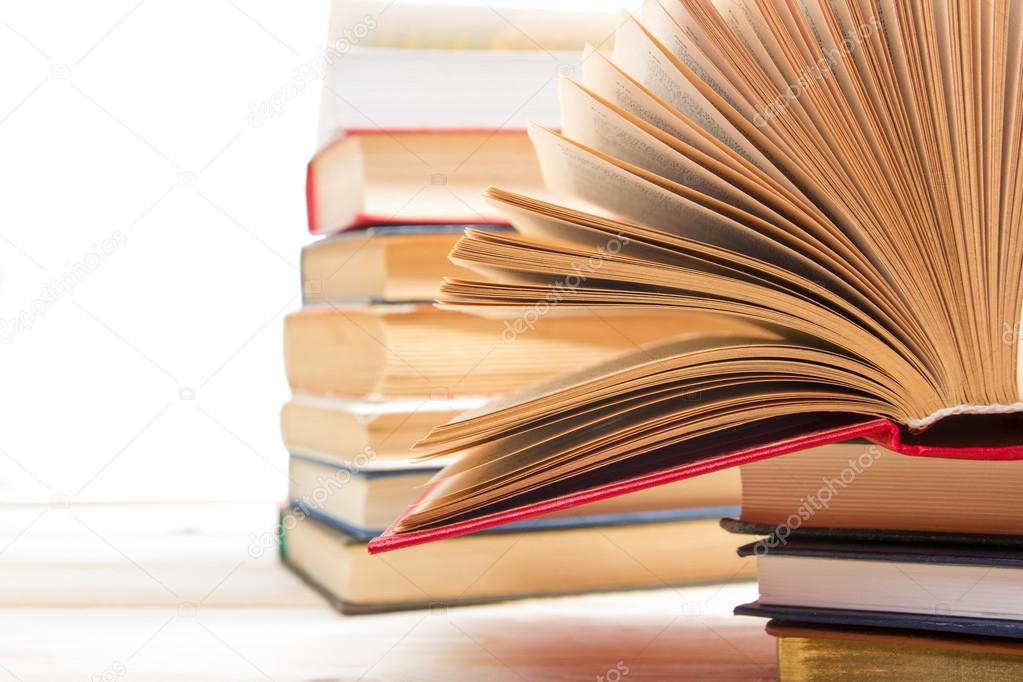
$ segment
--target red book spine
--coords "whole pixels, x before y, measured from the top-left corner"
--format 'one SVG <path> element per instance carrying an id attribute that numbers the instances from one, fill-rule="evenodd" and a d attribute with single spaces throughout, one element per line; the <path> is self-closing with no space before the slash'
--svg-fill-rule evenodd
<path id="1" fill-rule="evenodd" d="M 315 234 L 317 221 L 316 210 L 316 201 L 313 164 L 311 160 L 307 165 L 306 174 L 306 201 L 308 228 L 309 232 Z"/>

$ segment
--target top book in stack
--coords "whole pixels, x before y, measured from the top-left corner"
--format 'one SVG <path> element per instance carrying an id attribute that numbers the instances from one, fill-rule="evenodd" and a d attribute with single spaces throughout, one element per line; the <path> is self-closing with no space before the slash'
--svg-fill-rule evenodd
<path id="1" fill-rule="evenodd" d="M 556 76 L 578 74 L 581 48 L 587 41 L 600 49 L 609 49 L 619 18 L 617 0 L 582 3 L 572 0 L 552 0 L 539 7 L 524 8 L 507 0 L 473 3 L 457 2 L 423 4 L 412 0 L 335 0 L 332 7 L 321 118 L 321 144 L 326 144 L 346 130 L 374 128 L 425 129 L 444 128 L 496 129 L 523 128 L 530 120 L 557 126 L 559 119 Z"/>
<path id="2" fill-rule="evenodd" d="M 502 224 L 508 220 L 480 196 L 481 188 L 494 183 L 524 191 L 537 191 L 543 186 L 539 167 L 524 129 L 529 120 L 556 126 L 558 118 L 557 77 L 580 72 L 581 46 L 588 41 L 600 47 L 611 40 L 618 17 L 610 2 L 581 7 L 555 2 L 545 9 L 505 7 L 501 2 L 477 5 L 426 6 L 406 1 L 358 0 L 333 4 L 321 114 L 321 151 L 310 161 L 307 182 L 310 232 L 325 235 L 357 227 L 386 224 Z"/>

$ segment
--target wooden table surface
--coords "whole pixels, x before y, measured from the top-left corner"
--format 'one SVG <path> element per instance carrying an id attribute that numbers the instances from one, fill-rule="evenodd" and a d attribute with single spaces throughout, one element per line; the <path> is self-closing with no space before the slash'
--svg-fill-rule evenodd
<path id="1" fill-rule="evenodd" d="M 731 606 L 756 597 L 752 583 L 530 600 L 485 606 L 367 616 L 342 617 L 323 603 L 319 596 L 281 567 L 269 538 L 276 512 L 270 504 L 219 505 L 6 506 L 0 519 L 0 680 L 215 680 L 604 680 L 614 682 L 649 680 L 770 680 L 777 677 L 773 639 L 765 634 L 761 620 L 730 616 Z"/>

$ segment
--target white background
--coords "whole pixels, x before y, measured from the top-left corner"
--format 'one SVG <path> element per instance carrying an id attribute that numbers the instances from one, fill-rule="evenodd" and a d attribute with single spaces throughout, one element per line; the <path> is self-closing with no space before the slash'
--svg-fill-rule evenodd
<path id="1" fill-rule="evenodd" d="M 0 349 L 0 502 L 80 504 L 99 501 L 277 501 L 286 494 L 286 456 L 278 435 L 278 410 L 287 397 L 281 350 L 282 317 L 299 306 L 299 253 L 308 241 L 304 201 L 305 164 L 317 147 L 320 82 L 296 93 L 287 90 L 298 74 L 309 74 L 327 41 L 328 1 L 272 2 L 260 0 L 115 0 L 104 2 L 3 2 L 0 6 Z M 487 8 L 514 7 L 579 8 L 575 0 L 491 0 Z M 261 121 L 253 108 L 273 99 L 281 112 Z M 618 0 L 592 0 L 585 8 L 613 12 Z M 446 5 L 483 0 L 443 0 Z"/>
<path id="2" fill-rule="evenodd" d="M 282 316 L 299 305 L 298 255 L 305 242 L 304 167 L 316 144 L 319 89 L 303 91 L 257 129 L 249 125 L 250 104 L 263 102 L 280 91 L 325 41 L 327 2 L 129 0 L 122 2 L 5 2 L 0 7 L 0 352 L 0 499 L 6 502 L 281 499 L 286 491 L 286 455 L 279 442 L 277 412 L 287 395 L 281 352 Z M 47 281 L 74 277 L 74 289 L 46 302 Z M 96 264 L 93 248 L 114 237 L 124 242 Z M 12 332 L 11 319 L 31 317 L 30 329 Z"/>

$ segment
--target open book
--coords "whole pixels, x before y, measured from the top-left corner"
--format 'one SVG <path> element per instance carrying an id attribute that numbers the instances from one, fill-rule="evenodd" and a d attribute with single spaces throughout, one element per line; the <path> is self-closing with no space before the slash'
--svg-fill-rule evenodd
<path id="1" fill-rule="evenodd" d="M 376 551 L 486 526 L 813 445 L 862 436 L 909 454 L 985 458 L 1023 458 L 1023 379 L 1019 337 L 1023 265 L 1023 95 L 1023 3 L 1000 0 L 909 2 L 894 0 L 652 0 L 618 29 L 613 61 L 592 50 L 584 59 L 581 82 L 561 81 L 562 132 L 534 125 L 530 131 L 550 197 L 528 196 L 492 188 L 485 193 L 518 229 L 518 235 L 471 232 L 456 246 L 452 259 L 486 278 L 445 282 L 441 307 L 512 318 L 551 308 L 601 310 L 630 306 L 715 314 L 721 323 L 503 400 L 438 428 L 420 444 L 427 455 L 458 454 L 426 494 L 373 546 Z"/>

